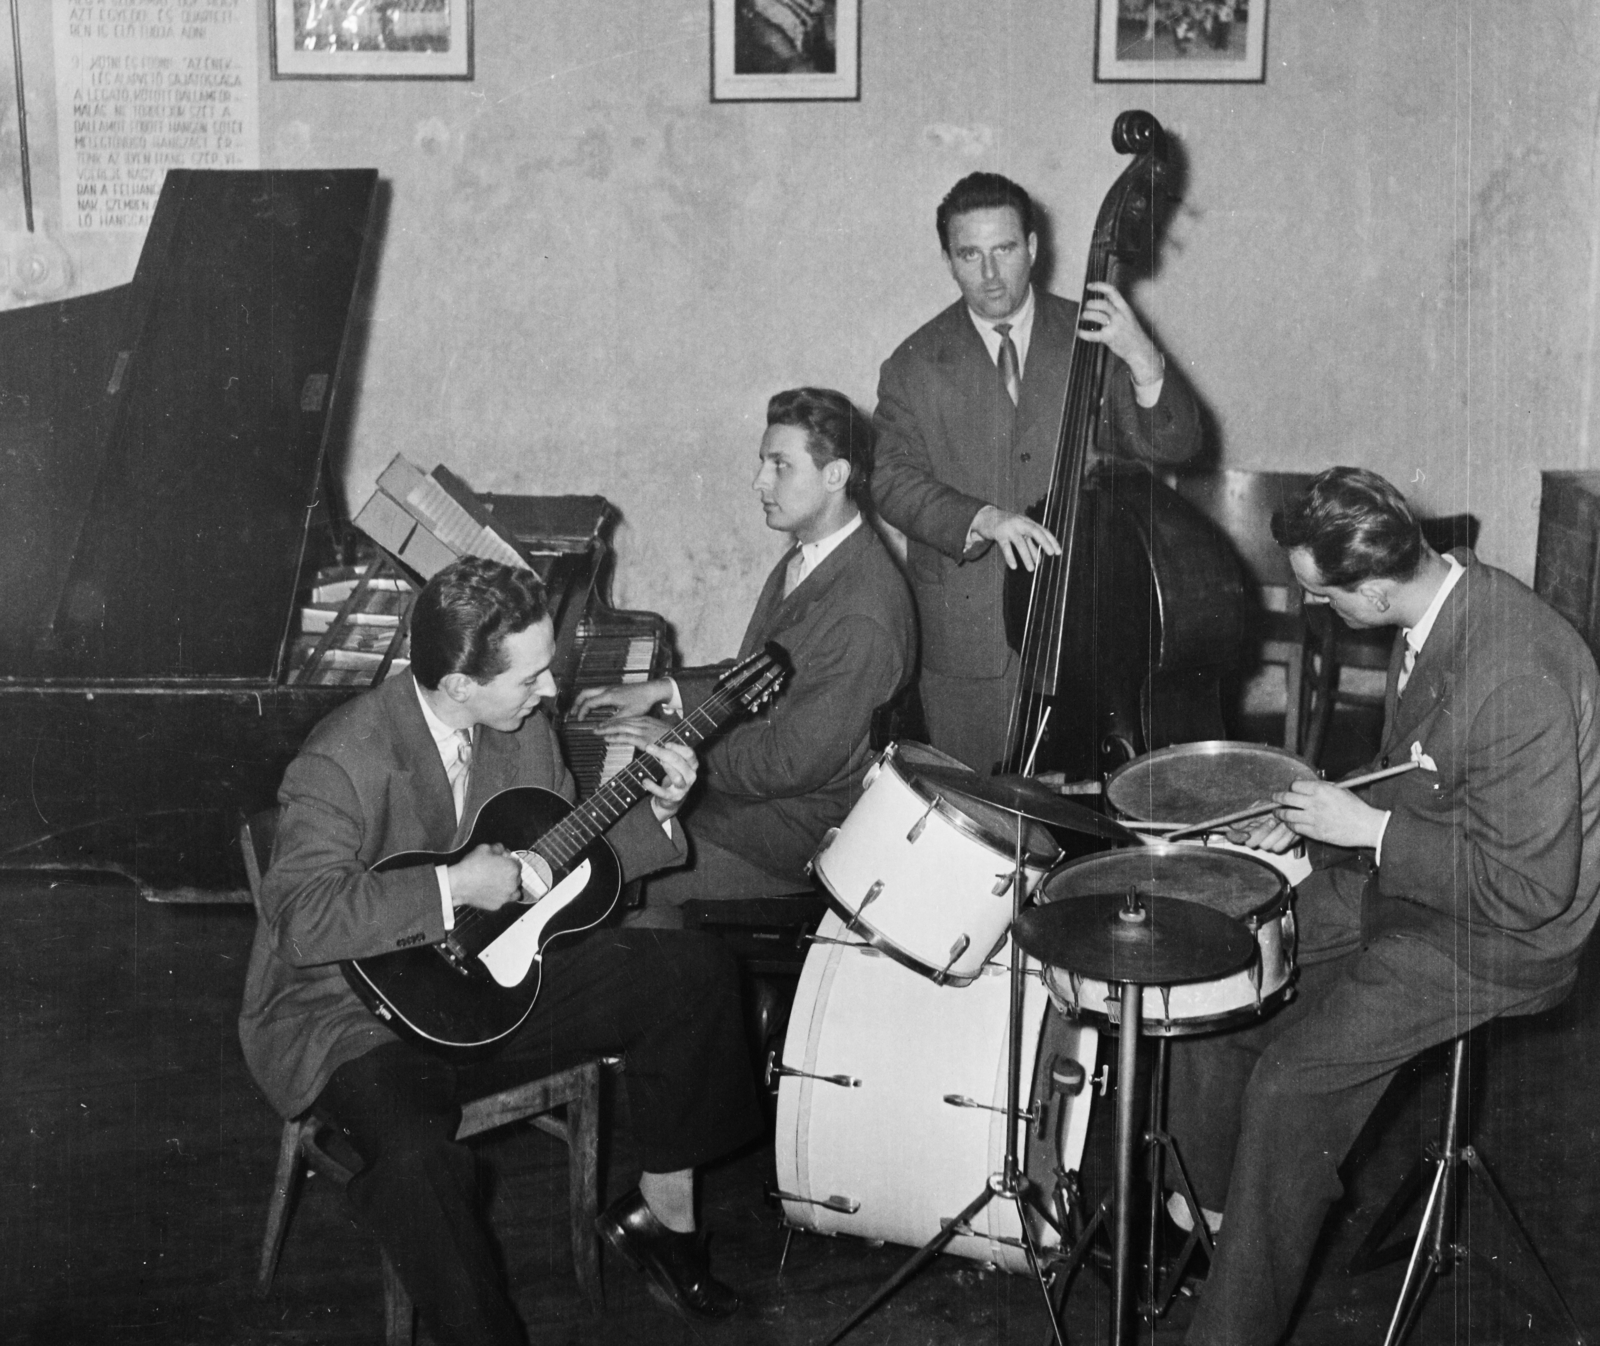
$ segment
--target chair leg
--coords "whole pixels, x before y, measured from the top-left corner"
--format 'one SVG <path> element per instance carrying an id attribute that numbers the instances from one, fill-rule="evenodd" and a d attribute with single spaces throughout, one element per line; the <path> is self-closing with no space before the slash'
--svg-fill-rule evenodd
<path id="1" fill-rule="evenodd" d="M 385 1346 L 413 1346 L 415 1317 L 413 1305 L 387 1252 L 382 1250 L 381 1255 L 385 1311 Z"/>
<path id="2" fill-rule="evenodd" d="M 259 1264 L 256 1293 L 263 1298 L 269 1293 L 286 1233 L 289 1215 L 302 1178 L 303 1166 L 301 1151 L 303 1132 L 302 1123 L 290 1120 L 282 1127 L 279 1157 L 266 1222 Z"/>
<path id="3" fill-rule="evenodd" d="M 598 1316 L 603 1310 L 603 1293 L 595 1221 L 598 1214 L 598 1168 L 600 1089 L 598 1065 L 592 1064 L 584 1068 L 580 1093 L 567 1104 L 567 1125 L 569 1148 L 570 1231 L 575 1274 L 579 1286 L 593 1313 Z"/>

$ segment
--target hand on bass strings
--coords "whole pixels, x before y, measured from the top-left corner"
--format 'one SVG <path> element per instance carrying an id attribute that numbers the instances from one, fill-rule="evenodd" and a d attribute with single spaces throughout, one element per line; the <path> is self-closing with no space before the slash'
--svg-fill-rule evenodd
<path id="1" fill-rule="evenodd" d="M 1008 568 L 1016 569 L 1019 563 L 1027 570 L 1034 571 L 1043 555 L 1059 556 L 1062 549 L 1052 533 L 1027 516 L 1004 511 L 993 505 L 986 505 L 975 515 L 970 528 L 971 533 L 996 543 Z"/>
<path id="2" fill-rule="evenodd" d="M 619 716 L 645 716 L 656 706 L 670 699 L 673 690 L 671 682 L 664 678 L 638 683 L 586 688 L 579 691 L 572 704 L 571 719 L 582 719 L 603 709 Z"/>
<path id="3" fill-rule="evenodd" d="M 1104 282 L 1091 282 L 1085 287 L 1096 295 L 1084 301 L 1079 317 L 1078 336 L 1084 340 L 1105 345 L 1127 364 L 1136 385 L 1148 385 L 1162 378 L 1165 368 L 1162 356 L 1139 322 L 1128 303 L 1112 285 Z"/>
<path id="4" fill-rule="evenodd" d="M 476 907 L 486 911 L 494 911 L 521 896 L 521 869 L 516 859 L 507 853 L 505 847 L 498 843 L 478 845 L 456 864 L 449 866 L 447 871 L 452 902 L 456 905 Z"/>
<path id="5" fill-rule="evenodd" d="M 648 753 L 661 764 L 665 775 L 659 783 L 647 778 L 642 782 L 643 788 L 653 796 L 652 807 L 658 819 L 664 822 L 676 814 L 693 786 L 698 774 L 698 760 L 692 750 L 679 742 L 658 742 L 671 728 L 659 720 L 643 716 L 618 716 L 596 725 L 596 732 L 609 743 L 630 746 Z"/>

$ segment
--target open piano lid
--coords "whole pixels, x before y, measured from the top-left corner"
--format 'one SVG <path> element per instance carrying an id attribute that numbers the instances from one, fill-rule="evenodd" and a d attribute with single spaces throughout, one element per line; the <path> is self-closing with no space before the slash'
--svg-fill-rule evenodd
<path id="1" fill-rule="evenodd" d="M 132 283 L 117 289 L 0 316 L 0 679 L 7 681 L 278 681 L 310 517 L 318 494 L 325 434 L 378 180 L 373 169 L 299 172 L 169 171 Z"/>

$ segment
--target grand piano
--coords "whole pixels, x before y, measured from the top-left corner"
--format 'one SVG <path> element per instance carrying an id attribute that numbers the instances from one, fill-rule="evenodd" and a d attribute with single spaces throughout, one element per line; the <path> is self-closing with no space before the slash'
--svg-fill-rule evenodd
<path id="1" fill-rule="evenodd" d="M 373 260 L 367 255 L 378 182 L 375 170 L 168 173 L 132 282 L 114 289 L 0 316 L 0 868 L 109 869 L 135 878 L 147 896 L 205 901 L 244 885 L 233 839 L 239 815 L 270 805 L 283 770 L 314 722 L 360 687 L 307 683 L 292 667 L 299 611 L 315 574 L 358 559 L 347 515 L 329 485 L 329 437 L 337 438 L 353 320 Z M 586 662 L 597 679 L 612 671 L 579 648 L 584 638 L 619 625 L 604 603 L 606 502 L 577 510 L 510 497 L 494 503 L 524 527 L 525 553 L 558 584 L 558 651 L 567 670 Z M 545 549 L 533 534 L 552 509 L 567 534 Z M 665 638 L 648 655 L 652 672 L 666 655 Z"/>

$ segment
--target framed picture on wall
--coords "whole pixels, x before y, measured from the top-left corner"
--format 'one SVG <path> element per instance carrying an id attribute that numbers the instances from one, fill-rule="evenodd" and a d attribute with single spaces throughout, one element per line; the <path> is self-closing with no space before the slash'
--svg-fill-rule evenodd
<path id="1" fill-rule="evenodd" d="M 861 0 L 712 0 L 711 101 L 855 101 L 860 97 L 859 45 Z"/>
<path id="2" fill-rule="evenodd" d="M 1097 82 L 1264 82 L 1268 0 L 1098 0 L 1095 78 Z"/>
<path id="3" fill-rule="evenodd" d="M 276 79 L 473 79 L 472 0 L 269 0 L 272 78 Z"/>

